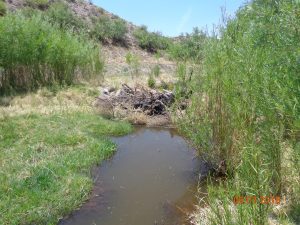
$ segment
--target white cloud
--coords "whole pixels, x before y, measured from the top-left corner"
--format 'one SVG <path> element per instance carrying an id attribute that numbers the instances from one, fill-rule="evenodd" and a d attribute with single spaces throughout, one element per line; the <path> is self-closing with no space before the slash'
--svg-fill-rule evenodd
<path id="1" fill-rule="evenodd" d="M 192 15 L 192 8 L 189 8 L 184 14 L 181 18 L 180 22 L 177 28 L 177 32 L 180 33 L 184 32 L 183 31 L 183 29 L 187 24 L 190 20 Z"/>

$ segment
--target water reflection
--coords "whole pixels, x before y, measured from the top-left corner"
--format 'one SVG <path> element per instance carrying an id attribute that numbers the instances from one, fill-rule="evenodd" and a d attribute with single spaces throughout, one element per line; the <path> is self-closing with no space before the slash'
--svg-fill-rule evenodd
<path id="1" fill-rule="evenodd" d="M 186 221 L 186 213 L 191 211 L 196 201 L 195 194 L 197 187 L 197 175 L 202 162 L 194 157 L 195 152 L 189 147 L 183 138 L 178 135 L 174 129 L 168 129 L 148 128 L 138 127 L 134 133 L 120 138 L 113 138 L 113 140 L 118 146 L 118 151 L 112 159 L 105 162 L 98 168 L 94 169 L 95 186 L 90 200 L 81 207 L 81 209 L 71 214 L 69 218 L 60 222 L 61 225 L 151 225 L 155 224 L 160 225 L 177 225 L 188 224 Z"/>

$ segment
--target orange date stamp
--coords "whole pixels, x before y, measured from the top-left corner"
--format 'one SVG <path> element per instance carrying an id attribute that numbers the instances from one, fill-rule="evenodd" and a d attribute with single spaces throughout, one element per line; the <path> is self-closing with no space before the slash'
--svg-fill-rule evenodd
<path id="1" fill-rule="evenodd" d="M 235 205 L 244 204 L 257 204 L 274 205 L 278 205 L 282 203 L 285 203 L 286 201 L 285 197 L 275 196 L 269 195 L 271 196 L 258 196 L 260 197 L 254 196 L 234 196 L 233 198 L 233 202 Z"/>

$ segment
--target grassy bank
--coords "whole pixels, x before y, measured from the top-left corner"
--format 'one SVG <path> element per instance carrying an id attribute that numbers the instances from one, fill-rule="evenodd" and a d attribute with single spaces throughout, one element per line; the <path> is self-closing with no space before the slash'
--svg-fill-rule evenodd
<path id="1" fill-rule="evenodd" d="M 300 215 L 300 181 L 299 172 L 300 168 L 299 145 L 300 98 L 299 61 L 300 43 L 299 28 L 300 20 L 299 16 L 300 4 L 296 1 L 256 1 L 251 2 L 237 12 L 236 18 L 224 20 L 224 25 L 214 37 L 206 40 L 204 50 L 204 61 L 198 62 L 200 70 L 190 73 L 183 65 L 180 72 L 181 82 L 177 92 L 179 101 L 188 98 L 191 103 L 185 114 L 181 114 L 177 122 L 182 131 L 199 147 L 200 151 L 212 156 L 211 160 L 217 162 L 226 162 L 227 179 L 218 187 L 210 186 L 208 196 L 207 209 L 208 220 L 203 220 L 205 216 L 197 216 L 197 224 L 269 224 L 274 219 L 279 224 L 298 224 Z M 233 204 L 234 196 L 245 197 L 257 197 L 257 204 Z M 260 204 L 260 197 L 279 196 L 281 200 L 280 204 Z M 282 200 L 285 196 L 289 201 Z"/>
<path id="2" fill-rule="evenodd" d="M 88 198 L 92 185 L 92 180 L 90 176 L 90 170 L 92 166 L 98 164 L 104 159 L 112 155 L 115 149 L 115 145 L 106 136 L 123 135 L 131 131 L 131 127 L 128 123 L 108 121 L 95 114 L 90 106 L 96 90 L 82 86 L 77 86 L 59 90 L 55 93 L 45 90 L 25 96 L 10 98 L 10 105 L 17 110 L 13 113 L 7 106 L 0 106 L 3 116 L 0 120 L 0 200 L 0 218 L 1 224 L 56 224 L 58 219 L 72 211 Z"/>

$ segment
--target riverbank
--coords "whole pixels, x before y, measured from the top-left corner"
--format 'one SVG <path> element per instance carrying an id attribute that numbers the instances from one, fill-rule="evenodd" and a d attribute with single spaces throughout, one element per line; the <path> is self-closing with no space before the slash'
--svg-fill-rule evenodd
<path id="1" fill-rule="evenodd" d="M 88 199 L 93 184 L 90 174 L 91 167 L 112 155 L 116 146 L 106 137 L 128 134 L 131 130 L 131 126 L 125 122 L 118 122 L 106 120 L 94 113 L 91 107 L 91 101 L 96 93 L 96 89 L 80 86 L 76 86 L 64 90 L 50 91 L 46 89 L 24 96 L 20 96 L 9 99 L 1 99 L 0 138 L 1 165 L 0 190 L 0 200 L 1 224 L 56 224 L 60 218 L 80 206 L 82 202 Z M 4 106 L 8 101 L 8 105 Z"/>

